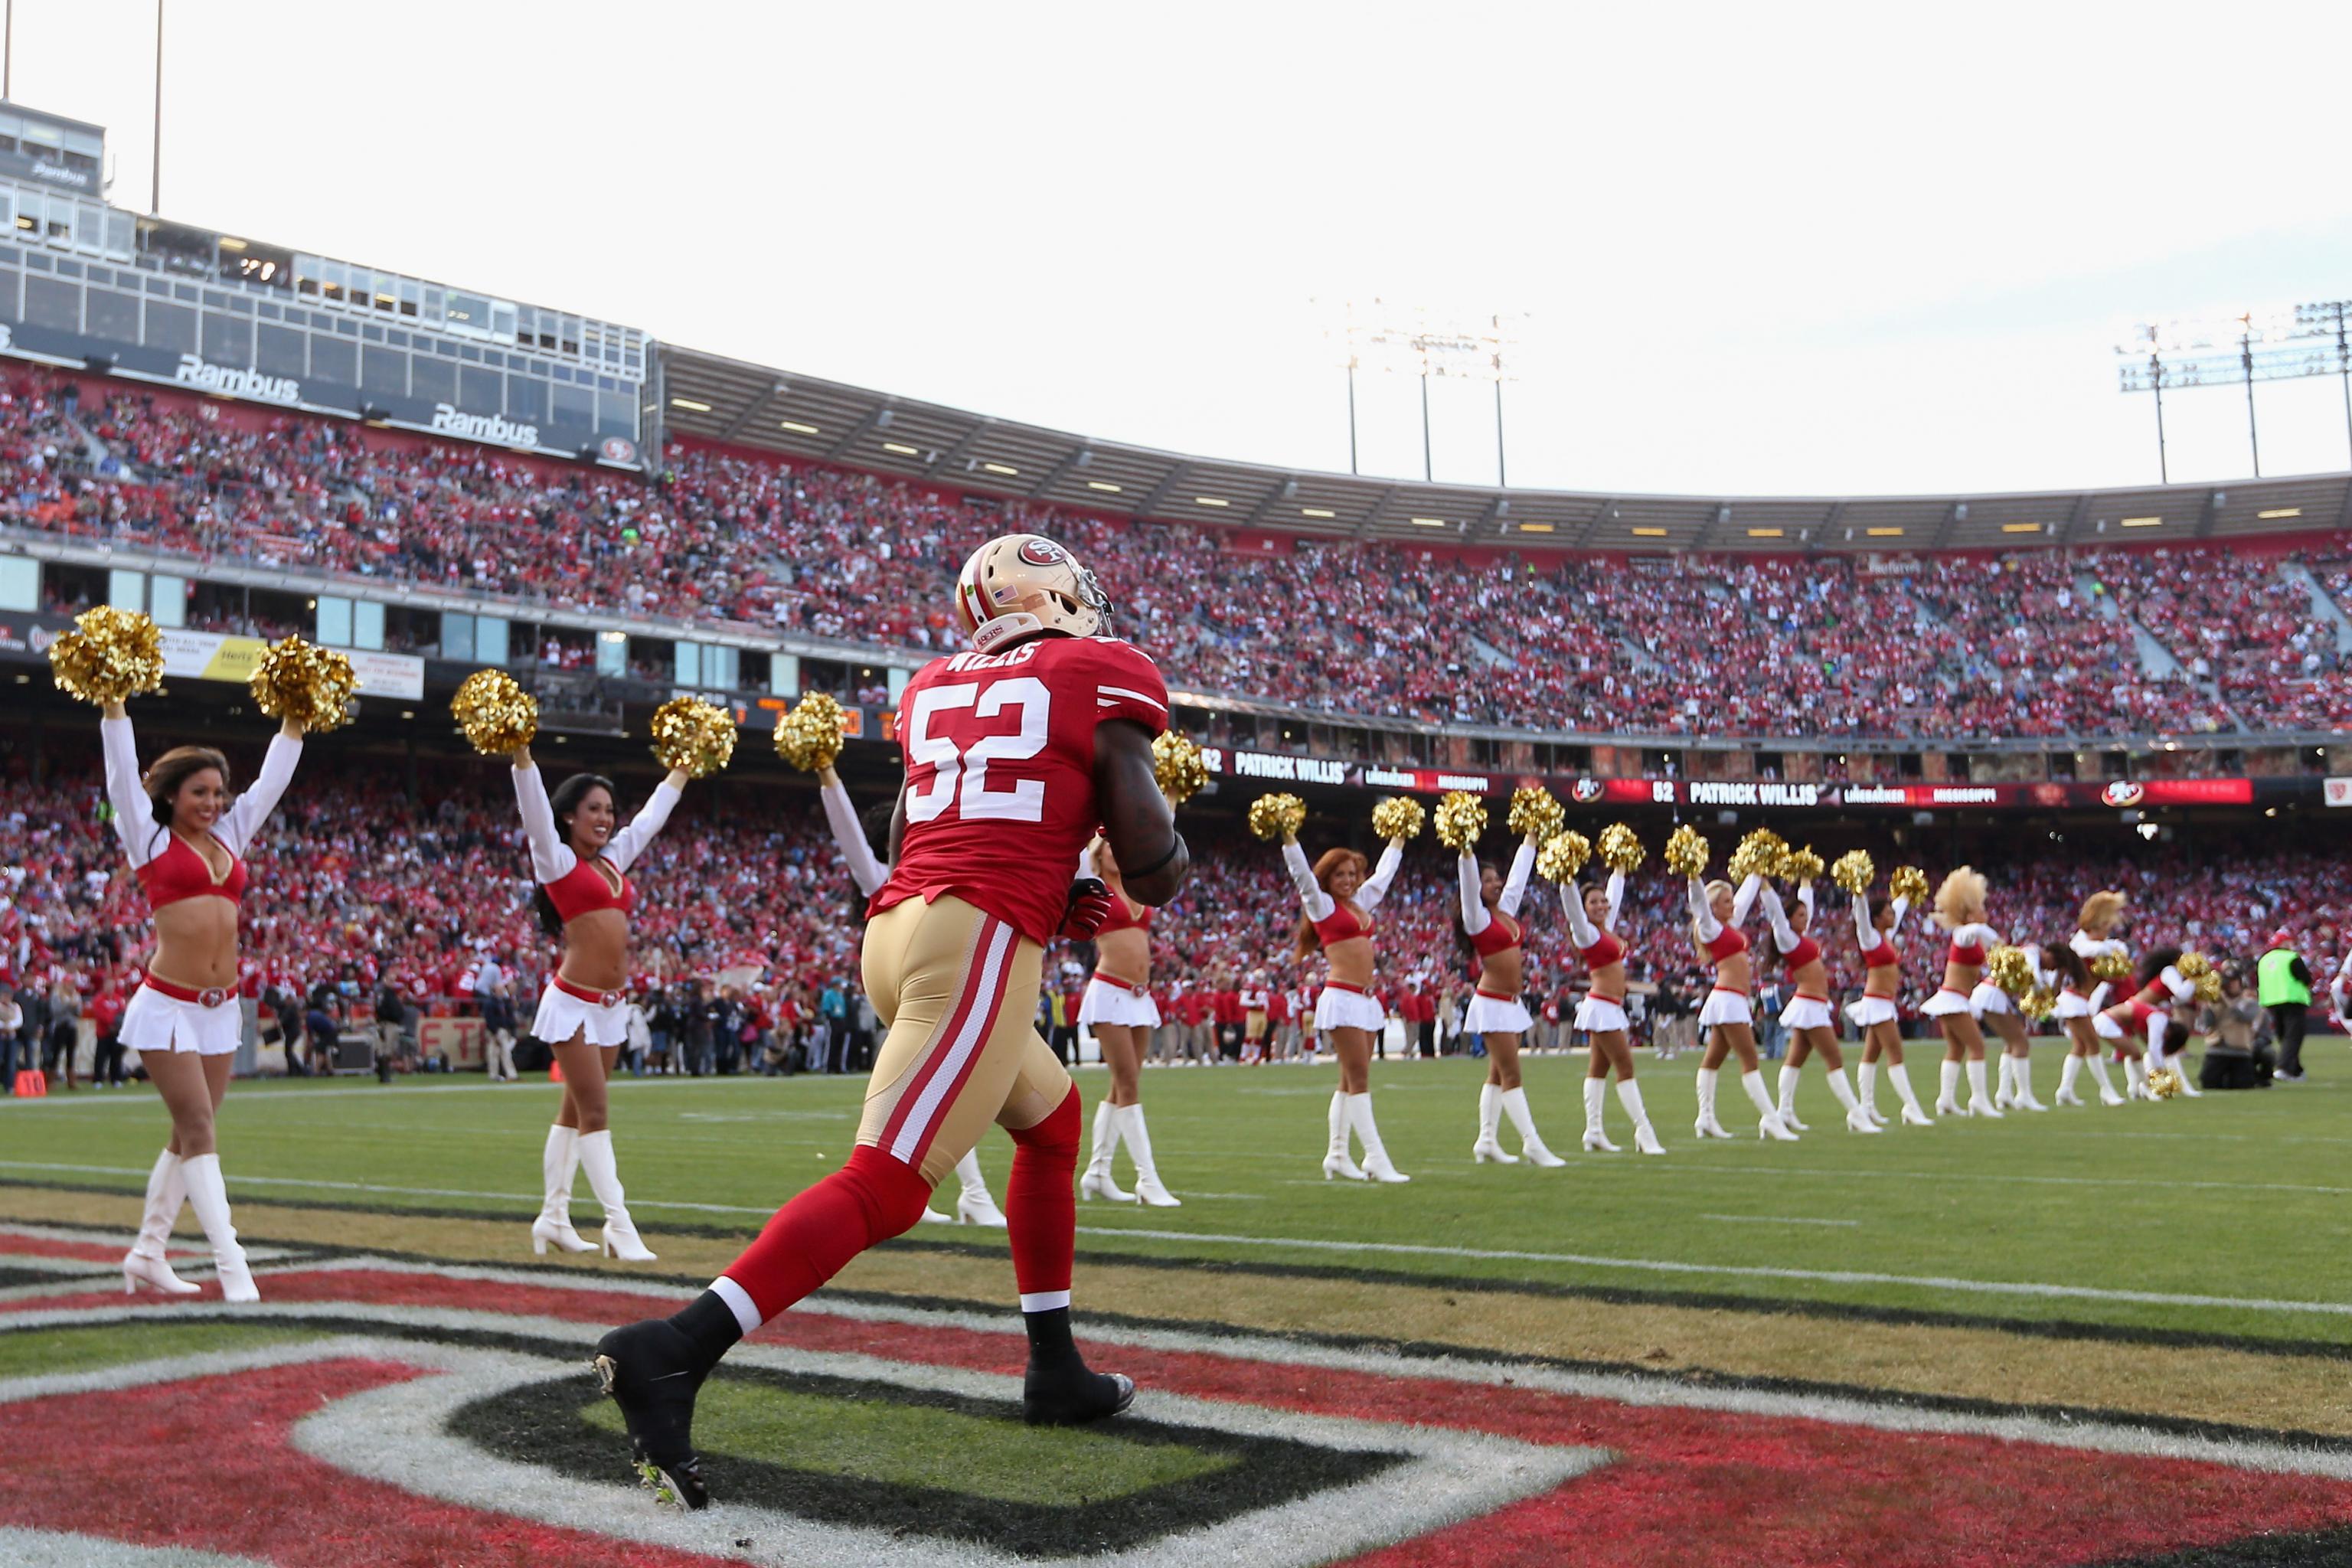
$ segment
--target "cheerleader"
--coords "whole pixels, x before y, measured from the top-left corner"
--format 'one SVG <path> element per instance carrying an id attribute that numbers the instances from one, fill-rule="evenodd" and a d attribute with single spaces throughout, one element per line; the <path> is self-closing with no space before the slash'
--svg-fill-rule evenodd
<path id="1" fill-rule="evenodd" d="M 2031 1044 L 2029 1031 L 2008 993 L 1989 979 L 1980 980 L 1969 994 L 1972 1008 L 1982 1021 L 1989 1021 L 2004 1044 L 1998 1064 L 1998 1081 L 1993 1100 L 1996 1109 L 2041 1112 L 2051 1109 L 2033 1096 L 2031 1082 Z M 2036 984 L 2048 984 L 2045 974 L 2054 978 L 2057 972 L 2044 969 L 2041 945 L 2027 942 L 2021 947 L 2032 969 Z"/>
<path id="2" fill-rule="evenodd" d="M 1079 1023 L 1093 1031 L 1111 1079 L 1108 1094 L 1097 1105 L 1091 1161 L 1080 1182 L 1081 1195 L 1168 1208 L 1181 1206 L 1159 1176 L 1139 1098 L 1139 1069 L 1151 1032 L 1161 1021 L 1150 991 L 1150 908 L 1128 900 L 1111 847 L 1099 835 L 1084 852 L 1080 875 L 1099 878 L 1110 895 L 1109 913 L 1094 934 L 1097 959 L 1080 1004 Z M 1133 1192 L 1121 1191 L 1113 1179 L 1112 1163 L 1120 1142 L 1125 1142 L 1138 1173 Z"/>
<path id="3" fill-rule="evenodd" d="M 874 834 L 860 818 L 835 768 L 829 763 L 817 770 L 823 810 L 837 847 L 861 896 L 861 908 L 887 880 L 890 866 L 878 857 Z M 933 1223 L 967 1223 L 984 1227 L 1004 1227 L 1008 1223 L 994 1203 L 982 1177 L 975 1151 L 969 1151 L 954 1166 L 961 1188 L 954 1215 L 926 1205 L 921 1220 Z M 887 812 L 876 828 L 887 843 Z"/>
<path id="4" fill-rule="evenodd" d="M 142 774 L 137 763 L 133 727 L 121 700 L 105 703 L 101 727 L 107 790 L 116 832 L 150 905 L 156 940 L 142 981 L 120 1018 L 118 1039 L 136 1051 L 173 1122 L 171 1139 L 150 1172 L 141 1227 L 122 1267 L 126 1294 L 145 1289 L 167 1295 L 195 1295 L 200 1288 L 178 1279 L 166 1261 L 166 1246 L 184 1200 L 193 1208 L 210 1244 L 224 1300 L 252 1303 L 259 1296 L 233 1225 L 216 1147 L 215 1120 L 243 1033 L 238 991 L 238 914 L 249 875 L 243 857 L 291 781 L 302 752 L 303 727 L 289 718 L 270 743 L 254 786 L 231 799 L 226 758 L 211 748 L 183 746 L 165 752 Z"/>
<path id="5" fill-rule="evenodd" d="M 1394 1167 L 1381 1142 L 1373 1116 L 1368 1079 L 1372 1041 L 1386 1026 L 1386 1010 L 1370 994 L 1373 962 L 1371 914 L 1386 895 L 1402 861 L 1402 838 L 1391 838 L 1376 868 L 1367 877 L 1365 858 L 1352 849 L 1331 848 L 1310 867 L 1294 835 L 1285 830 L 1282 854 L 1304 909 L 1296 941 L 1302 959 L 1321 947 L 1330 973 L 1314 1007 L 1313 1028 L 1329 1036 L 1339 1065 L 1339 1085 L 1331 1100 L 1328 1120 L 1328 1140 L 1323 1168 L 1326 1176 L 1402 1184 L 1411 1179 Z M 1361 1142 L 1366 1156 L 1360 1168 L 1349 1156 L 1349 1132 Z"/>
<path id="6" fill-rule="evenodd" d="M 1879 1061 L 1883 1058 L 1903 1107 L 1901 1120 L 1906 1125 L 1928 1126 L 1934 1124 L 1917 1101 L 1905 1065 L 1896 1000 L 1901 984 L 1900 952 L 1893 940 L 1909 909 L 1906 898 L 1875 899 L 1857 892 L 1853 900 L 1856 945 L 1866 972 L 1864 995 L 1847 1006 L 1847 1016 L 1864 1035 L 1864 1056 L 1857 1071 L 1859 1105 L 1874 1125 L 1887 1124 L 1874 1104 Z"/>
<path id="7" fill-rule="evenodd" d="M 536 900 L 543 929 L 563 938 L 563 957 L 542 992 L 530 1033 L 551 1047 L 562 1075 L 562 1104 L 542 1151 L 543 1205 L 530 1229 L 534 1252 L 595 1250 L 573 1228 L 569 1213 L 573 1172 L 583 1167 L 605 1214 L 601 1243 L 604 1254 L 629 1261 L 654 1261 L 627 1213 L 609 1129 L 606 1082 L 626 1033 L 629 917 L 636 894 L 625 873 L 672 815 L 688 774 L 673 768 L 628 826 L 617 826 L 614 784 L 603 776 L 583 773 L 563 779 L 551 797 L 526 745 L 511 752 L 512 778 L 538 890 Z"/>
<path id="8" fill-rule="evenodd" d="M 2151 1068 L 2149 1057 L 2158 1068 L 2163 1065 L 2163 1043 L 2170 1017 L 2170 1006 L 2194 997 L 2196 984 L 2182 975 L 2176 965 L 2181 950 L 2167 945 L 2145 954 L 2138 972 L 2139 984 L 2133 995 L 2093 1016 L 2097 1036 L 2124 1054 L 2128 1099 L 2149 1099 L 2147 1084 Z M 2147 1057 L 2144 1057 L 2139 1041 L 2146 1044 Z"/>
<path id="9" fill-rule="evenodd" d="M 1700 958 L 1715 964 L 1714 984 L 1697 1018 L 1706 1037 L 1706 1047 L 1696 1077 L 1698 1109 L 1694 1133 L 1699 1137 L 1730 1138 L 1715 1115 L 1718 1072 L 1727 1056 L 1737 1054 L 1741 1065 L 1741 1085 L 1759 1114 L 1759 1137 L 1793 1142 L 1798 1138 L 1780 1120 L 1759 1070 L 1749 994 L 1753 973 L 1743 926 L 1763 885 L 1761 876 L 1749 875 L 1736 891 L 1726 880 L 1704 881 L 1695 874 L 1688 880 L 1693 943 Z"/>
<path id="10" fill-rule="evenodd" d="M 1624 872 L 1612 869 L 1604 889 L 1562 882 L 1559 890 L 1574 944 L 1590 977 L 1589 990 L 1574 1014 L 1573 1027 L 1587 1031 L 1591 1058 L 1583 1090 L 1587 1121 L 1582 1147 L 1588 1152 L 1620 1152 L 1620 1149 L 1604 1136 L 1603 1099 L 1609 1071 L 1615 1068 L 1619 1100 L 1633 1122 L 1636 1150 L 1648 1156 L 1665 1152 L 1650 1122 L 1635 1077 L 1624 1008 L 1626 943 L 1613 932 L 1624 893 Z"/>
<path id="11" fill-rule="evenodd" d="M 2060 1105 L 2083 1106 L 2074 1086 L 2084 1065 L 2093 1072 L 2103 1105 L 2120 1106 L 2126 1102 L 2114 1089 L 2095 1017 L 2104 1007 L 2112 986 L 2101 980 L 2094 986 L 2087 966 L 2100 959 L 2126 955 L 2126 944 L 2111 934 L 2127 909 L 2127 896 L 2118 890 L 2105 889 L 2092 894 L 2081 907 L 2077 930 L 2067 946 L 2076 961 L 2058 995 L 2056 1015 L 2068 1031 L 2070 1045 L 2054 1102 Z"/>
<path id="12" fill-rule="evenodd" d="M 1939 1021 L 1946 1045 L 1936 1110 L 1937 1115 L 1962 1115 L 1956 1095 L 1964 1069 L 1971 1095 L 1965 1114 L 1999 1119 L 2002 1114 L 1987 1091 L 1984 1043 L 1972 996 L 1982 974 L 1986 948 L 2002 940 L 1986 922 L 1987 879 L 1966 865 L 1948 875 L 1935 896 L 1933 919 L 1950 935 L 1942 987 L 1922 1008 L 1923 1014 Z"/>
<path id="13" fill-rule="evenodd" d="M 1532 832 L 1522 839 L 1506 879 L 1494 866 L 1480 863 L 1468 844 L 1459 853 L 1458 872 L 1462 929 L 1481 963 L 1480 974 L 1464 1022 L 1464 1031 L 1482 1035 L 1487 1056 L 1487 1074 L 1479 1094 L 1479 1127 L 1473 1162 L 1517 1163 L 1517 1157 L 1504 1152 L 1497 1137 L 1500 1116 L 1507 1112 L 1522 1142 L 1522 1154 L 1536 1167 L 1558 1167 L 1567 1163 L 1547 1147 L 1535 1126 L 1523 1085 L 1518 1059 L 1520 1044 L 1533 1022 L 1522 1000 L 1525 927 L 1517 916 L 1538 847 Z"/>
<path id="14" fill-rule="evenodd" d="M 1792 1043 L 1779 1074 L 1779 1120 L 1796 1133 L 1808 1130 L 1796 1115 L 1795 1098 L 1804 1060 L 1817 1053 L 1824 1062 L 1831 1091 L 1843 1109 L 1849 1131 L 1875 1135 L 1881 1129 L 1863 1110 L 1846 1077 L 1829 999 L 1828 969 L 1820 946 L 1808 934 L 1815 911 L 1812 884 L 1809 879 L 1799 883 L 1796 919 L 1792 921 L 1769 881 L 1759 892 L 1776 943 L 1790 979 L 1793 994 L 1780 1016 Z"/>

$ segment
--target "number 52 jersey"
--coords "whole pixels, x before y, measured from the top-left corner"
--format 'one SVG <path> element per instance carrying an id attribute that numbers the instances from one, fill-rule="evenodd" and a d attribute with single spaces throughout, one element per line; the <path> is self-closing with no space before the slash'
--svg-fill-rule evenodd
<path id="1" fill-rule="evenodd" d="M 1080 852 L 1100 824 L 1093 781 L 1096 726 L 1111 719 L 1135 721 L 1155 737 L 1168 727 L 1167 690 L 1157 668 L 1140 650 L 1119 639 L 1047 635 L 995 654 L 967 652 L 932 662 L 915 676 L 902 693 L 898 727 L 906 763 L 905 830 L 890 878 L 870 900 L 869 918 L 908 899 L 929 900 L 950 892 L 1012 924 L 1025 939 L 1044 944 L 1060 924 Z"/>

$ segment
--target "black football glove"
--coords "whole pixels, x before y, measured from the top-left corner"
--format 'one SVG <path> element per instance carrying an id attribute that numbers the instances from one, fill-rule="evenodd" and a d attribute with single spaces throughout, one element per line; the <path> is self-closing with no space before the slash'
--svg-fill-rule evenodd
<path id="1" fill-rule="evenodd" d="M 1102 879 L 1093 877 L 1079 877 L 1071 883 L 1059 933 L 1065 939 L 1078 941 L 1090 940 L 1110 916 L 1112 907 L 1110 890 Z"/>

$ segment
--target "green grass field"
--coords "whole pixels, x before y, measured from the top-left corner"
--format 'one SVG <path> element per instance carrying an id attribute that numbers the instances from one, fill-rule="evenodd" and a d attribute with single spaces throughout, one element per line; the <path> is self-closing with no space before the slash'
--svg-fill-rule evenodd
<path id="1" fill-rule="evenodd" d="M 1608 1126 L 1627 1154 L 1580 1156 L 1581 1058 L 1531 1059 L 1527 1079 L 1540 1126 L 1570 1163 L 1561 1170 L 1472 1165 L 1478 1061 L 1380 1064 L 1373 1074 L 1381 1131 L 1410 1186 L 1326 1183 L 1319 1174 L 1331 1067 L 1153 1070 L 1143 1087 L 1163 1176 L 1186 1205 L 1169 1212 L 1082 1203 L 1079 1293 L 1088 1251 L 1622 1289 L 1629 1292 L 1853 1303 L 2012 1319 L 2045 1318 L 2305 1340 L 2352 1341 L 2352 1253 L 2340 1245 L 2352 1179 L 2338 1173 L 2352 1142 L 2342 1095 L 2352 1084 L 2343 1040 L 2313 1041 L 2308 1083 L 2256 1092 L 1849 1135 L 1817 1071 L 1809 1072 L 1800 1106 L 1815 1130 L 1794 1146 L 1756 1142 L 1752 1112 L 1731 1082 L 1721 1098 L 1734 1142 L 1694 1141 L 1693 1058 L 1640 1068 L 1667 1158 L 1637 1158 L 1612 1094 Z M 547 1083 L 496 1088 L 463 1079 L 238 1084 L 221 1114 L 221 1144 L 233 1197 L 511 1216 L 519 1261 L 537 1200 L 539 1151 L 557 1095 Z M 664 1226 L 754 1230 L 776 1204 L 846 1157 L 863 1082 L 804 1079 L 625 1081 L 612 1097 L 621 1168 L 641 1227 L 658 1248 Z M 138 1191 L 165 1127 L 152 1096 L 137 1089 L 0 1103 L 0 1180 Z M 1012 1145 L 992 1132 L 980 1152 L 1000 1195 Z M 2056 1048 L 2037 1050 L 2036 1089 L 2046 1100 L 2056 1085 Z M 971 1230 L 921 1227 L 922 1239 L 1002 1245 Z M 1914 1051 L 1913 1081 L 1932 1097 L 1933 1052 Z M 588 1231 L 596 1210 L 583 1181 L 574 1210 Z M 1105 1077 L 1089 1069 L 1079 1078 L 1090 1111 Z"/>

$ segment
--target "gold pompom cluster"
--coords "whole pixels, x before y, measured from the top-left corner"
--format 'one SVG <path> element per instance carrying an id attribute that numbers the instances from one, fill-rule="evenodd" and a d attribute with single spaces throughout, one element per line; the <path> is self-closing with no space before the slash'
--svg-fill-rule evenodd
<path id="1" fill-rule="evenodd" d="M 2198 1001 L 2208 1004 L 2219 1002 L 2221 997 L 2221 977 L 2209 958 L 2198 952 L 2184 952 L 2175 964 L 2183 978 L 2192 981 L 2195 986 L 2194 995 Z"/>
<path id="2" fill-rule="evenodd" d="M 1435 813 L 1436 837 L 1447 847 L 1458 850 L 1475 844 L 1485 829 L 1487 817 L 1486 806 L 1479 796 L 1465 792 L 1454 792 L 1443 796 Z"/>
<path id="3" fill-rule="evenodd" d="M 1809 846 L 1800 849 L 1791 850 L 1785 858 L 1781 874 L 1789 879 L 1800 883 L 1819 880 L 1827 868 L 1822 857 Z"/>
<path id="4" fill-rule="evenodd" d="M 2113 982 L 2129 979 L 2134 973 L 2134 963 L 2126 952 L 2115 952 L 2102 954 L 2091 961 L 2088 967 L 2092 975 L 2097 980 Z"/>
<path id="5" fill-rule="evenodd" d="M 1171 805 L 1181 805 L 1201 791 L 1208 784 L 1208 773 L 1201 747 L 1182 735 L 1169 730 L 1154 739 L 1151 749 L 1155 781 Z"/>
<path id="6" fill-rule="evenodd" d="M 1629 874 L 1639 868 L 1646 857 L 1646 850 L 1631 826 L 1621 822 L 1612 825 L 1603 830 L 1598 840 L 1598 852 L 1603 863 L 1613 871 Z"/>
<path id="7" fill-rule="evenodd" d="M 1738 883 L 1750 876 L 1770 878 L 1781 875 L 1790 852 L 1785 840 L 1771 828 L 1758 828 L 1744 836 L 1729 858 L 1727 868 L 1732 880 Z"/>
<path id="8" fill-rule="evenodd" d="M 2180 1090 L 2180 1080 L 2175 1068 L 2166 1068 L 2150 1072 L 2146 1082 L 2146 1091 L 2151 1099 L 2167 1100 L 2176 1097 Z"/>
<path id="9" fill-rule="evenodd" d="M 1929 885 L 1924 870 L 1915 865 L 1896 868 L 1890 876 L 1890 891 L 1892 896 L 1916 908 L 1923 906 L 1929 897 Z"/>
<path id="10" fill-rule="evenodd" d="M 2015 1000 L 2015 1006 L 2023 1016 L 2037 1022 L 2046 1020 L 2055 1014 L 2059 995 L 2048 986 L 2035 985 Z"/>
<path id="11" fill-rule="evenodd" d="M 779 721 L 773 741 L 776 752 L 790 766 L 813 773 L 833 764 L 843 748 L 845 712 L 836 700 L 825 692 L 810 692 Z"/>
<path id="12" fill-rule="evenodd" d="M 2216 973 L 2209 973 L 2196 980 L 2195 997 L 2201 1003 L 2211 1004 L 2221 1002 L 2223 994 L 2221 976 Z"/>
<path id="13" fill-rule="evenodd" d="M 485 668 L 467 677 L 452 698 L 451 710 L 466 738 L 478 752 L 486 755 L 505 755 L 530 744 L 537 733 L 538 707 L 535 699 L 502 669 Z"/>
<path id="14" fill-rule="evenodd" d="M 706 779 L 729 765 L 737 742 L 737 726 L 731 714 L 711 703 L 698 698 L 677 698 L 660 704 L 651 719 L 652 752 L 665 768 L 684 771 L 693 779 Z"/>
<path id="15" fill-rule="evenodd" d="M 1250 806 L 1247 816 L 1249 829 L 1259 839 L 1270 841 L 1296 833 L 1305 819 L 1305 803 L 1294 794 L 1279 793 L 1259 796 Z"/>
<path id="16" fill-rule="evenodd" d="M 1678 876 L 1697 877 L 1705 872 L 1711 858 L 1711 848 L 1707 840 L 1687 823 L 1677 826 L 1670 836 L 1664 848 L 1664 859 L 1670 871 Z"/>
<path id="17" fill-rule="evenodd" d="M 57 687 L 77 700 L 101 706 L 160 689 L 163 674 L 160 631 L 149 616 L 100 605 L 76 616 L 75 629 L 62 634 L 51 645 L 48 655 Z"/>
<path id="18" fill-rule="evenodd" d="M 1559 832 L 1564 824 L 1565 813 L 1559 802 L 1549 790 L 1538 786 L 1523 786 L 1514 790 L 1507 821 L 1511 833 L 1521 837 L 1533 837 L 1540 845 Z"/>
<path id="19" fill-rule="evenodd" d="M 1385 799 L 1376 805 L 1372 813 L 1372 823 L 1376 836 L 1384 840 L 1414 838 L 1422 832 L 1427 816 L 1426 809 L 1418 802 L 1407 797 L 1397 796 Z"/>
<path id="20" fill-rule="evenodd" d="M 1542 845 L 1537 856 L 1537 869 L 1546 879 L 1558 883 L 1569 883 L 1577 876 L 1588 860 L 1592 847 L 1590 840 L 1582 833 L 1564 831 L 1549 837 Z"/>
<path id="21" fill-rule="evenodd" d="M 298 636 L 290 636 L 270 645 L 249 675 L 249 690 L 261 712 L 272 718 L 293 721 L 309 733 L 322 733 L 340 728 L 353 717 L 352 698 L 357 680 L 349 657 L 340 652 L 319 647 Z"/>
<path id="22" fill-rule="evenodd" d="M 1867 892 L 1876 878 L 1874 859 L 1866 850 L 1855 849 L 1842 855 L 1831 868 L 1831 874 L 1837 887 L 1852 895 L 1861 895 Z"/>
<path id="23" fill-rule="evenodd" d="M 1987 956 L 1984 973 L 1988 980 L 2011 997 L 2021 996 L 2034 986 L 2037 978 L 2032 960 L 2022 949 L 2011 944 L 2000 944 L 1992 948 Z"/>

